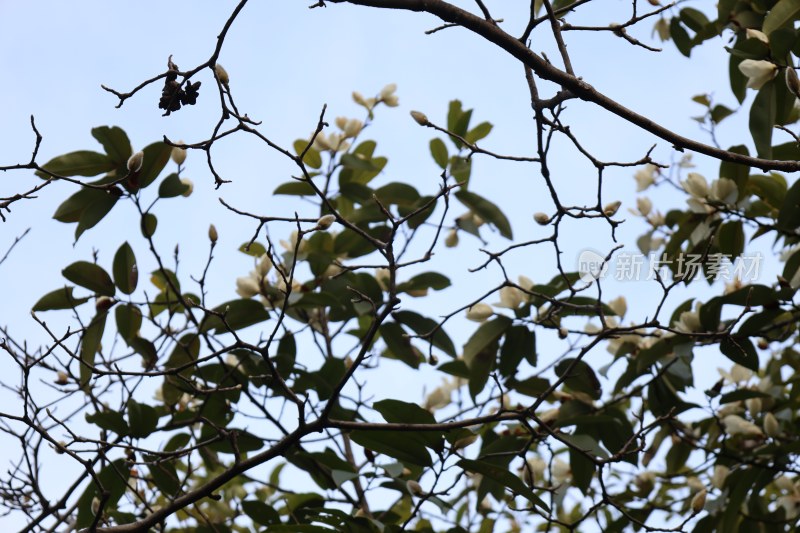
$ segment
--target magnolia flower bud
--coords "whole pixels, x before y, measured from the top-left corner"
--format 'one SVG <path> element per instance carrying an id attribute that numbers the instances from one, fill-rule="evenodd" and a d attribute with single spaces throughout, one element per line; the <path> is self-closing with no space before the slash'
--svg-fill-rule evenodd
<path id="1" fill-rule="evenodd" d="M 173 162 L 179 165 L 183 164 L 185 160 L 188 152 L 184 149 L 176 146 L 172 148 L 171 154 L 171 158 Z M 183 144 L 182 139 L 175 144 Z"/>
<path id="2" fill-rule="evenodd" d="M 128 171 L 133 173 L 138 172 L 142 169 L 144 155 L 143 151 L 139 151 L 130 156 L 127 162 L 127 167 Z"/>
<path id="3" fill-rule="evenodd" d="M 332 214 L 326 214 L 318 219 L 316 229 L 320 230 L 324 230 L 329 228 L 336 220 L 336 216 Z"/>
<path id="4" fill-rule="evenodd" d="M 746 407 L 750 414 L 754 417 L 760 413 L 762 409 L 762 402 L 760 398 L 748 398 L 745 402 Z"/>
<path id="5" fill-rule="evenodd" d="M 388 84 L 380 91 L 379 95 L 381 99 L 384 99 L 394 94 L 398 86 L 394 83 L 390 83 L 392 84 Z"/>
<path id="6" fill-rule="evenodd" d="M 193 190 L 193 183 L 190 179 L 186 178 L 181 178 L 181 183 L 187 187 L 187 190 L 182 193 L 182 196 L 187 197 L 188 197 L 192 194 Z"/>
<path id="7" fill-rule="evenodd" d="M 62 440 L 63 441 L 58 441 L 57 445 L 54 447 L 57 454 L 64 454 L 66 450 L 66 442 Z"/>
<path id="8" fill-rule="evenodd" d="M 540 225 L 546 225 L 550 222 L 550 218 L 546 213 L 540 212 L 536 212 L 533 217 L 536 222 Z"/>
<path id="9" fill-rule="evenodd" d="M 272 268 L 273 264 L 268 254 L 264 254 L 260 257 L 256 267 L 256 273 L 262 278 L 266 276 Z"/>
<path id="10" fill-rule="evenodd" d="M 637 192 L 640 192 L 646 189 L 651 185 L 655 183 L 655 178 L 657 167 L 652 164 L 648 164 L 635 172 L 634 177 L 637 183 Z"/>
<path id="11" fill-rule="evenodd" d="M 604 214 L 609 217 L 615 215 L 621 205 L 621 201 L 615 201 L 606 205 L 603 209 Z"/>
<path id="12" fill-rule="evenodd" d="M 69 377 L 66 373 L 62 371 L 58 371 L 57 374 L 56 380 L 54 382 L 58 385 L 67 385 L 69 382 Z"/>
<path id="13" fill-rule="evenodd" d="M 507 286 L 500 289 L 500 301 L 497 305 L 500 307 L 511 309 L 516 309 L 525 303 L 525 293 L 515 287 Z"/>
<path id="14" fill-rule="evenodd" d="M 707 492 L 706 490 L 702 490 L 693 497 L 691 501 L 691 507 L 694 513 L 698 513 L 703 510 L 706 500 Z"/>
<path id="15" fill-rule="evenodd" d="M 215 64 L 214 70 L 217 77 L 220 83 L 227 88 L 229 81 L 229 76 L 226 70 L 219 64 Z"/>
<path id="16" fill-rule="evenodd" d="M 561 340 L 566 339 L 569 333 L 567 329 L 563 327 L 560 327 L 558 331 L 558 335 Z"/>
<path id="17" fill-rule="evenodd" d="M 483 303 L 479 303 L 472 306 L 467 310 L 466 317 L 467 319 L 478 322 L 483 322 L 488 318 L 493 315 L 493 310 L 491 306 L 487 304 Z"/>
<path id="18" fill-rule="evenodd" d="M 412 495 L 417 496 L 423 496 L 426 494 L 419 483 L 414 480 L 408 480 L 406 484 L 408 490 Z"/>
<path id="19" fill-rule="evenodd" d="M 95 305 L 96 310 L 98 313 L 107 311 L 117 302 L 113 298 L 106 296 L 102 296 L 97 299 Z"/>
<path id="20" fill-rule="evenodd" d="M 451 248 L 458 246 L 459 240 L 457 230 L 453 229 L 450 231 L 445 239 L 444 243 L 446 247 Z"/>
<path id="21" fill-rule="evenodd" d="M 208 231 L 208 237 L 211 242 L 212 243 L 216 243 L 218 239 L 218 234 L 217 230 L 214 225 L 215 224 L 210 224 Z"/>
<path id="22" fill-rule="evenodd" d="M 715 488 L 722 489 L 724 486 L 725 481 L 731 470 L 727 466 L 721 465 L 716 465 L 714 468 L 714 472 L 711 481 L 712 484 Z"/>
<path id="23" fill-rule="evenodd" d="M 776 417 L 769 411 L 765 416 L 763 422 L 763 427 L 766 434 L 771 437 L 774 438 L 779 436 L 781 432 L 779 423 Z"/>
<path id="24" fill-rule="evenodd" d="M 430 354 L 428 359 L 428 363 L 431 365 L 437 365 L 439 361 L 438 357 L 434 354 Z"/>
<path id="25" fill-rule="evenodd" d="M 424 113 L 417 111 L 411 111 L 410 113 L 412 117 L 419 125 L 424 126 L 428 126 L 429 122 L 427 117 Z"/>
<path id="26" fill-rule="evenodd" d="M 796 97 L 800 97 L 800 80 L 796 71 L 793 67 L 789 66 L 786 69 L 786 82 L 787 86 L 790 90 Z"/>
<path id="27" fill-rule="evenodd" d="M 711 199 L 727 204 L 734 204 L 738 197 L 738 188 L 735 182 L 727 178 L 720 178 L 712 183 L 710 194 Z"/>

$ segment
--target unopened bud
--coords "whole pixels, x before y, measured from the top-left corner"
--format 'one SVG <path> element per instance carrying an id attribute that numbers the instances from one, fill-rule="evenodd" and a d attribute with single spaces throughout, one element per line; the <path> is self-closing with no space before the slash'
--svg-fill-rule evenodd
<path id="1" fill-rule="evenodd" d="M 456 440 L 452 445 L 451 450 L 454 451 L 462 449 L 476 442 L 478 435 L 473 434 Z"/>
<path id="2" fill-rule="evenodd" d="M 407 480 L 407 487 L 410 493 L 415 496 L 424 496 L 425 492 L 417 481 L 413 480 Z"/>
<path id="3" fill-rule="evenodd" d="M 183 164 L 186 158 L 187 152 L 185 149 L 176 146 L 172 148 L 171 154 L 171 158 L 173 162 L 179 165 Z M 182 139 L 176 143 L 179 144 L 183 144 Z"/>
<path id="4" fill-rule="evenodd" d="M 69 377 L 66 373 L 62 371 L 58 371 L 57 374 L 56 380 L 54 382 L 58 385 L 67 385 L 69 382 Z"/>
<path id="5" fill-rule="evenodd" d="M 438 357 L 434 354 L 430 354 L 429 358 L 428 359 L 428 363 L 431 365 L 437 365 L 439 361 Z"/>
<path id="6" fill-rule="evenodd" d="M 424 126 L 429 125 L 429 121 L 427 116 L 423 113 L 418 111 L 411 111 L 410 113 L 412 117 L 419 125 Z"/>
<path id="7" fill-rule="evenodd" d="M 550 222 L 550 218 L 546 213 L 540 212 L 536 212 L 533 217 L 536 222 L 540 225 L 546 225 Z"/>
<path id="8" fill-rule="evenodd" d="M 188 197 L 192 194 L 193 190 L 193 183 L 190 179 L 186 178 L 182 178 L 181 183 L 187 187 L 187 190 L 182 193 L 182 196 L 187 197 Z"/>
<path id="9" fill-rule="evenodd" d="M 725 481 L 730 471 L 729 467 L 722 465 L 716 465 L 711 479 L 712 485 L 716 488 L 721 489 L 724 487 Z"/>
<path id="10" fill-rule="evenodd" d="M 226 70 L 219 64 L 215 64 L 215 73 L 217 77 L 221 84 L 227 88 L 229 81 L 229 76 Z"/>
<path id="11" fill-rule="evenodd" d="M 446 247 L 451 248 L 458 246 L 459 240 L 457 230 L 453 229 L 448 234 L 444 242 Z"/>
<path id="12" fill-rule="evenodd" d="M 780 435 L 780 425 L 776 417 L 769 411 L 765 416 L 763 421 L 763 425 L 765 433 L 769 436 L 774 438 Z"/>
<path id="13" fill-rule="evenodd" d="M 702 490 L 693 497 L 691 501 L 691 507 L 693 512 L 698 513 L 703 510 L 706 500 L 707 492 L 706 490 Z"/>
<path id="14" fill-rule="evenodd" d="M 114 299 L 107 296 L 102 296 L 97 299 L 95 305 L 96 310 L 98 313 L 107 311 L 116 303 Z"/>
<path id="15" fill-rule="evenodd" d="M 564 339 L 567 338 L 568 334 L 568 330 L 566 328 L 562 327 L 558 329 L 558 335 L 560 339 Z"/>
<path id="16" fill-rule="evenodd" d="M 316 229 L 323 230 L 328 229 L 336 220 L 336 216 L 332 214 L 326 214 L 318 219 Z"/>
<path id="17" fill-rule="evenodd" d="M 55 452 L 58 454 L 64 454 L 66 450 L 66 443 L 63 441 L 58 441 L 58 442 L 55 447 Z"/>
<path id="18" fill-rule="evenodd" d="M 621 205 L 621 201 L 615 201 L 606 205 L 603 209 L 604 214 L 609 217 L 615 215 Z"/>
<path id="19" fill-rule="evenodd" d="M 208 236 L 209 240 L 213 243 L 216 243 L 218 239 L 218 233 L 216 228 L 214 224 L 210 224 L 208 231 Z"/>
<path id="20" fill-rule="evenodd" d="M 143 165 L 144 154 L 143 151 L 139 151 L 131 155 L 127 162 L 127 167 L 128 171 L 133 173 L 140 171 Z"/>
<path id="21" fill-rule="evenodd" d="M 800 97 L 800 79 L 798 79 L 798 74 L 792 66 L 787 66 L 786 71 L 786 84 L 789 89 L 796 97 Z"/>

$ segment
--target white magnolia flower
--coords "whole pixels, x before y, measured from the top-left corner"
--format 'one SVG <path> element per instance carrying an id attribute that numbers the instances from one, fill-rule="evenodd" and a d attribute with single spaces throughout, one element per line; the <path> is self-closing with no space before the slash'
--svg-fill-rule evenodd
<path id="1" fill-rule="evenodd" d="M 185 161 L 187 154 L 186 148 L 185 150 L 176 146 L 172 148 L 171 154 L 171 158 L 176 164 L 181 165 Z M 184 144 L 182 140 L 180 140 L 175 143 L 180 145 Z"/>
<path id="2" fill-rule="evenodd" d="M 626 314 L 627 308 L 627 302 L 624 296 L 620 296 L 615 299 L 608 302 L 608 306 L 621 318 Z"/>
<path id="3" fill-rule="evenodd" d="M 698 303 L 694 311 L 685 311 L 681 313 L 678 320 L 674 325 L 675 329 L 683 333 L 690 333 L 702 331 L 703 329 L 699 316 L 700 304 Z"/>
<path id="4" fill-rule="evenodd" d="M 765 433 L 769 436 L 774 438 L 779 436 L 781 432 L 779 423 L 776 417 L 769 411 L 765 416 L 763 422 L 763 426 Z"/>
<path id="5" fill-rule="evenodd" d="M 716 465 L 714 468 L 714 472 L 712 477 L 711 482 L 714 487 L 721 490 L 724 486 L 725 481 L 729 474 L 730 470 L 727 466 L 723 465 Z"/>
<path id="6" fill-rule="evenodd" d="M 316 228 L 322 230 L 328 229 L 336 220 L 336 216 L 332 214 L 326 214 L 319 218 L 317 222 Z"/>
<path id="7" fill-rule="evenodd" d="M 727 434 L 732 436 L 736 435 L 759 436 L 763 435 L 761 428 L 755 424 L 737 415 L 730 414 L 726 416 L 721 420 Z"/>
<path id="8" fill-rule="evenodd" d="M 466 317 L 467 319 L 478 322 L 482 322 L 494 314 L 491 306 L 487 304 L 483 303 L 479 303 L 472 306 L 467 310 Z"/>
<path id="9" fill-rule="evenodd" d="M 335 122 L 338 127 L 342 130 L 346 138 L 353 138 L 357 136 L 363 128 L 364 125 L 363 122 L 357 119 L 348 119 L 345 117 L 337 117 Z"/>
<path id="10" fill-rule="evenodd" d="M 787 475 L 782 475 L 774 480 L 776 487 L 785 492 L 794 492 L 794 485 L 792 481 Z"/>
<path id="11" fill-rule="evenodd" d="M 637 183 L 637 192 L 640 192 L 646 189 L 655 183 L 655 178 L 658 167 L 652 164 L 648 164 L 636 171 L 634 177 Z"/>
<path id="12" fill-rule="evenodd" d="M 238 277 L 236 280 L 236 293 L 241 297 L 246 299 L 254 296 L 260 293 L 259 280 L 251 275 L 243 277 Z"/>
<path id="13" fill-rule="evenodd" d="M 764 60 L 745 59 L 738 65 L 739 71 L 748 78 L 747 87 L 758 90 L 775 77 L 778 71 L 777 66 L 772 62 Z"/>
<path id="14" fill-rule="evenodd" d="M 397 88 L 397 85 L 393 83 L 387 85 L 381 90 L 379 94 L 380 100 L 386 105 L 390 107 L 396 107 L 399 103 L 398 97 L 394 94 Z"/>
<path id="15" fill-rule="evenodd" d="M 800 513 L 800 494 L 789 494 L 791 495 L 782 496 L 777 500 L 778 504 L 785 510 L 785 515 L 787 520 L 794 520 Z"/>
<path id="16" fill-rule="evenodd" d="M 256 273 L 262 278 L 266 276 L 269 273 L 273 266 L 273 264 L 270 258 L 267 254 L 263 254 L 259 259 L 256 268 Z"/>
<path id="17" fill-rule="evenodd" d="M 651 200 L 646 197 L 641 197 L 636 200 L 638 212 L 642 215 L 646 217 L 651 213 L 653 205 Z"/>
<path id="18" fill-rule="evenodd" d="M 769 40 L 766 34 L 761 31 L 750 28 L 746 29 L 746 36 L 748 40 L 754 38 L 768 44 Z"/>
<path id="19" fill-rule="evenodd" d="M 498 307 L 512 309 L 517 309 L 524 303 L 526 294 L 515 287 L 507 286 L 500 289 L 500 302 L 494 305 Z"/>
<path id="20" fill-rule="evenodd" d="M 695 198 L 704 198 L 708 196 L 709 192 L 709 188 L 706 179 L 698 173 L 694 172 L 688 173 L 687 178 L 682 184 L 684 190 Z"/>
<path id="21" fill-rule="evenodd" d="M 710 191 L 710 199 L 727 204 L 734 204 L 738 197 L 738 188 L 736 184 L 733 180 L 726 178 L 720 178 L 712 183 Z"/>

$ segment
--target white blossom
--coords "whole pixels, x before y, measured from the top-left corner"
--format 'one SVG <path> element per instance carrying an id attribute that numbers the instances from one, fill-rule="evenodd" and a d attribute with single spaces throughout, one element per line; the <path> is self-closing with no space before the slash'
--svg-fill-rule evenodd
<path id="1" fill-rule="evenodd" d="M 747 87 L 758 90 L 775 77 L 778 71 L 777 66 L 772 62 L 764 60 L 745 59 L 738 65 L 739 71 L 748 78 Z"/>

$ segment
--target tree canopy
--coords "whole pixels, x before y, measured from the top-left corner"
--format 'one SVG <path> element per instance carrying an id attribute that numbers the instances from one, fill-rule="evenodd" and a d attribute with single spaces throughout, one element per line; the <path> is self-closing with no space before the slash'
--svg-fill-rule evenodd
<path id="1" fill-rule="evenodd" d="M 521 151 L 492 142 L 497 130 L 478 102 L 461 102 L 458 87 L 435 81 L 451 97 L 446 109 L 420 109 L 405 102 L 403 89 L 388 79 L 381 89 L 351 93 L 357 117 L 320 103 L 313 124 L 269 124 L 236 98 L 249 76 L 223 66 L 224 51 L 253 4 L 239 0 L 220 21 L 216 41 L 194 43 L 211 53 L 193 65 L 164 49 L 164 63 L 126 79 L 98 79 L 98 104 L 119 108 L 118 125 L 70 124 L 72 151 L 45 158 L 46 135 L 31 116 L 32 153 L 1 164 L 0 215 L 5 223 L 49 197 L 57 198 L 58 235 L 2 235 L 4 283 L 25 284 L 25 264 L 42 259 L 46 238 L 92 243 L 93 252 L 73 261 L 54 256 L 64 278 L 39 281 L 32 311 L 4 300 L 5 315 L 28 315 L 35 337 L 0 323 L 3 384 L 10 401 L 0 409 L 6 465 L 0 484 L 3 518 L 24 531 L 324 532 L 655 531 L 793 531 L 800 516 L 800 453 L 796 292 L 800 283 L 800 128 L 800 80 L 795 68 L 800 52 L 800 0 L 721 0 L 718 4 L 650 1 L 616 6 L 600 21 L 593 0 L 537 0 L 514 6 L 484 0 L 322 0 L 309 6 L 308 17 L 326 17 L 331 10 L 374 11 L 388 28 L 401 11 L 430 23 L 427 35 L 458 31 L 484 44 L 488 60 L 514 61 L 528 101 L 518 112 L 530 118 Z M 605 80 L 583 77 L 567 47 L 575 38 L 598 43 L 610 37 L 643 52 L 641 63 L 629 66 L 632 79 L 681 54 L 689 66 L 707 48 L 725 51 L 728 80 L 708 79 L 706 92 L 693 97 L 694 129 L 681 130 L 638 111 L 636 104 L 603 92 Z M 401 164 L 425 178 L 403 177 L 379 135 L 381 120 L 400 112 L 427 147 Z M 194 112 L 210 118 L 208 131 L 186 131 L 185 141 L 164 134 L 139 147 L 126 132 L 126 121 L 168 121 Z M 606 132 L 583 111 L 630 126 L 650 144 L 631 159 L 629 147 L 595 149 Z M 244 181 L 217 158 L 253 148 L 279 158 L 282 166 L 265 165 L 248 151 L 248 172 L 264 176 L 259 188 L 237 190 Z M 523 169 L 524 182 L 483 173 L 486 161 Z M 205 221 L 189 228 L 169 215 L 188 208 Z M 565 157 L 589 170 L 577 178 L 563 173 Z M 237 222 L 235 235 L 221 231 L 220 215 Z M 630 206 L 619 200 L 623 187 L 638 193 Z M 245 260 L 247 269 L 231 269 L 233 255 Z M 613 62 L 599 51 L 592 60 Z"/>

